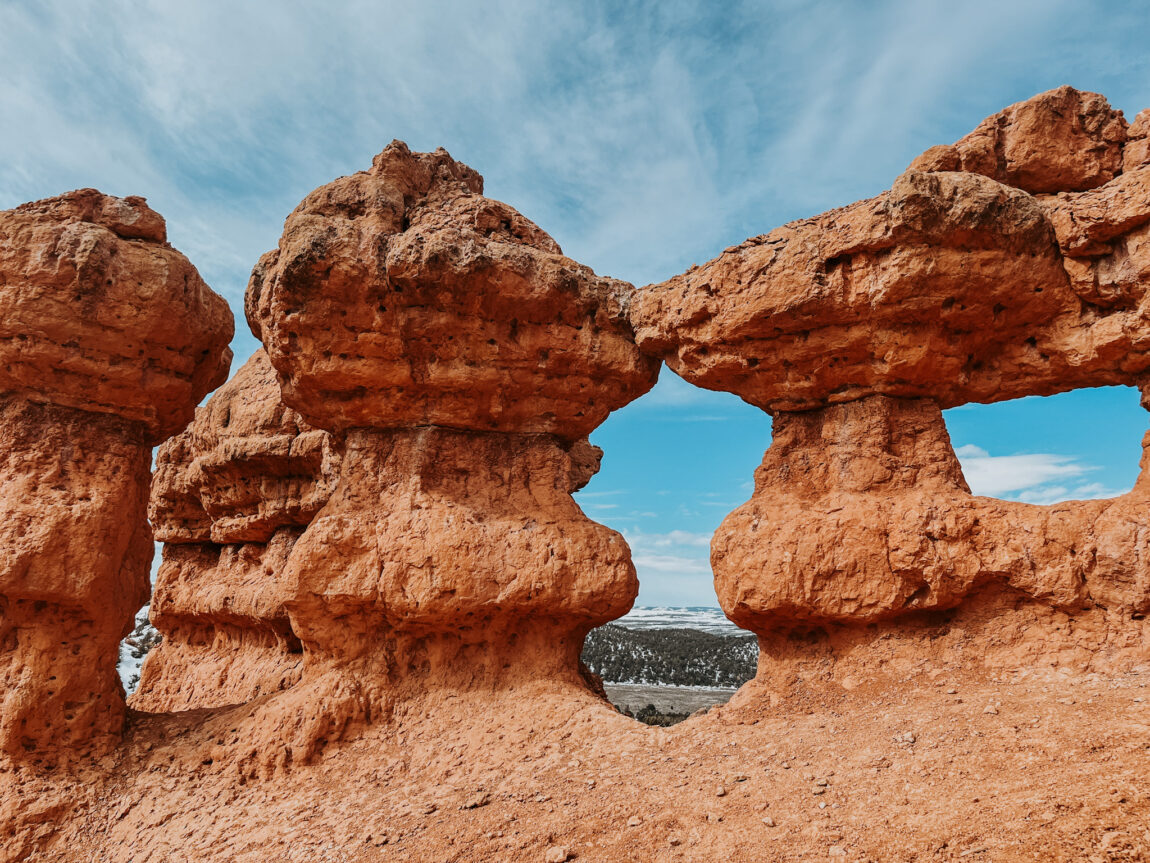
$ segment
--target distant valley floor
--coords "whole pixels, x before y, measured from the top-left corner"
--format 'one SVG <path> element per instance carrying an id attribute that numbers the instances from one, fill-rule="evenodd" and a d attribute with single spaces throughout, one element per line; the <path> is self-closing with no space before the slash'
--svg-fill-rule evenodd
<path id="1" fill-rule="evenodd" d="M 691 714 L 699 710 L 727 703 L 736 691 L 735 688 L 679 687 L 640 684 L 617 684 L 605 683 L 604 687 L 611 703 L 621 710 L 635 713 L 652 704 L 658 712 L 664 714 Z"/>

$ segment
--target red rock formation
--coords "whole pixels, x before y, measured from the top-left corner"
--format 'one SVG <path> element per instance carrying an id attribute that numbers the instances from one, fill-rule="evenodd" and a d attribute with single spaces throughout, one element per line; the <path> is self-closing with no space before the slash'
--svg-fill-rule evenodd
<path id="1" fill-rule="evenodd" d="M 105 746 L 120 734 L 125 700 L 115 669 L 117 641 L 129 632 L 134 612 L 147 600 L 152 541 L 145 516 L 151 447 L 188 422 L 197 400 L 224 378 L 230 359 L 231 315 L 224 300 L 211 292 L 188 261 L 166 243 L 164 221 L 139 198 L 119 199 L 84 190 L 0 212 L 0 489 L 0 743 L 0 752 L 49 760 L 58 747 Z"/>
<path id="2" fill-rule="evenodd" d="M 266 354 L 260 350 L 198 411 L 192 425 L 158 449 L 150 512 L 157 539 L 166 543 L 151 607 L 152 622 L 165 638 L 148 656 L 132 706 L 147 711 L 177 710 L 240 703 L 287 687 L 297 680 L 301 663 L 299 639 L 292 633 L 284 605 L 283 567 L 296 540 L 329 498 L 338 473 L 339 458 L 327 433 L 313 428 L 281 403 L 279 388 Z"/>
<path id="3" fill-rule="evenodd" d="M 582 438 L 600 415 L 650 386 L 654 370 L 629 345 L 625 292 L 560 257 L 548 238 L 512 211 L 478 196 L 478 176 L 445 156 L 388 148 L 371 171 L 321 189 L 289 221 L 281 251 L 256 268 L 249 311 L 268 339 L 287 408 L 258 355 L 161 454 L 151 505 L 168 553 L 156 605 L 169 639 L 145 672 L 145 693 L 160 709 L 244 700 L 285 683 L 283 612 L 307 652 L 298 684 L 240 705 L 136 715 L 118 751 L 52 772 L 0 758 L 0 863 L 143 859 L 552 860 L 967 859 L 1148 859 L 1145 689 L 1149 684 L 1145 516 L 1150 454 L 1136 490 L 1118 500 L 1031 507 L 970 496 L 939 416 L 939 405 L 1014 389 L 1058 387 L 1140 373 L 1141 347 L 1123 364 L 1116 345 L 1141 345 L 1139 251 L 1134 123 L 1116 172 L 1104 102 L 1063 93 L 1006 111 L 987 133 L 1011 159 L 997 179 L 1073 178 L 1072 192 L 1035 197 L 970 174 L 914 172 L 883 198 L 839 212 L 859 247 L 820 237 L 809 222 L 783 229 L 777 269 L 763 240 L 708 264 L 706 279 L 650 288 L 635 313 L 646 341 L 712 386 L 731 386 L 776 412 L 775 441 L 758 473 L 755 497 L 730 517 L 714 543 L 719 588 L 729 612 L 761 634 L 760 686 L 745 687 L 728 705 L 669 729 L 645 727 L 611 711 L 579 683 L 574 661 L 581 629 L 625 609 L 635 581 L 620 537 L 585 519 L 568 494 L 593 474 L 600 454 Z M 1 559 L 65 564 L 32 573 L 72 597 L 106 552 L 134 573 L 146 456 L 131 444 L 140 422 L 7 395 L 0 438 L 6 504 L 36 496 L 47 503 L 0 520 Z M 5 624 L 34 616 L 36 641 L 73 683 L 87 648 L 59 657 L 54 601 L 5 602 Z M 986 349 L 994 371 L 952 379 L 930 375 L 953 368 L 960 347 Z M 830 283 L 804 255 L 837 248 L 857 278 Z M 304 758 L 366 718 L 381 719 L 309 764 Z M 1026 136 L 1067 128 L 1068 156 Z M 854 313 L 873 316 L 880 362 Z M 839 337 L 850 354 L 808 352 L 804 339 L 833 348 Z M 576 327 L 563 315 L 568 301 L 587 311 Z M 1033 339 L 1037 353 L 1018 354 L 1009 339 Z M 1081 298 L 1081 318 L 1067 314 L 1069 292 Z M 755 318 L 776 305 L 778 330 Z M 615 364 L 596 371 L 595 345 Z M 942 353 L 935 368 L 916 338 Z M 329 441 L 304 421 L 337 430 Z"/>
<path id="4" fill-rule="evenodd" d="M 984 121 L 972 132 L 954 144 L 932 147 L 912 163 L 910 171 L 960 171 L 980 174 L 1031 193 L 1051 193 L 1088 190 L 1107 183 L 1123 170 L 1123 146 L 1128 137 L 1127 125 L 1122 113 L 1113 109 L 1103 96 L 1063 86 L 1011 106 Z"/>
<path id="5" fill-rule="evenodd" d="M 1150 559 L 1150 539 L 1140 527 L 1150 510 L 1150 448 L 1142 460 L 1145 473 L 1133 491 L 1113 500 L 1078 501 L 1039 506 L 971 496 L 937 405 L 927 399 L 905 400 L 878 396 L 814 411 L 776 414 L 773 442 L 757 472 L 753 499 L 730 515 L 716 536 L 712 555 L 720 601 L 734 621 L 757 632 L 779 619 L 809 622 L 872 622 L 913 611 L 954 608 L 981 586 L 993 581 L 1054 607 L 1072 611 L 1099 605 L 1126 616 L 1150 612 L 1150 569 L 1138 561 Z"/>
<path id="6" fill-rule="evenodd" d="M 553 434 L 571 441 L 587 434 L 615 408 L 630 401 L 652 384 L 653 364 L 636 350 L 625 314 L 631 288 L 566 258 L 548 235 L 509 206 L 482 196 L 482 177 L 444 152 L 413 154 L 396 141 L 375 158 L 372 170 L 336 180 L 308 195 L 288 218 L 279 247 L 263 257 L 253 271 L 246 300 L 247 317 L 280 375 L 285 401 L 313 424 L 330 430 L 364 427 L 402 428 L 429 425 L 474 430 Z"/>
<path id="7" fill-rule="evenodd" d="M 1150 457 L 1136 489 L 1120 498 L 1043 507 L 972 497 L 950 444 L 939 408 L 1108 384 L 1138 385 L 1150 369 L 1150 172 L 1134 147 L 1125 162 L 1126 122 L 1099 96 L 1063 88 L 1006 109 L 952 147 L 931 148 L 885 194 L 754 238 L 686 274 L 640 291 L 631 312 L 641 347 L 661 354 L 687 381 L 733 392 L 774 415 L 774 439 L 758 472 L 753 497 L 724 521 L 711 544 L 719 600 L 731 619 L 761 634 L 761 678 L 789 674 L 790 661 L 827 665 L 804 632 L 837 644 L 829 656 L 852 653 L 856 661 L 884 634 L 910 631 L 900 622 L 950 608 L 986 623 L 1008 595 L 1033 623 L 1059 610 L 1097 634 L 1085 665 L 1147 655 L 1150 640 L 1138 622 L 1150 607 L 1150 547 L 1142 525 L 1150 511 Z M 1005 649 L 1003 662 L 1025 655 Z M 1145 135 L 1141 117 L 1132 134 Z"/>
<path id="8" fill-rule="evenodd" d="M 727 390 L 768 411 L 803 410 L 878 395 L 933 398 L 942 408 L 1101 385 L 1129 383 L 1150 368 L 1150 318 L 1137 288 L 1121 302 L 1091 303 L 1100 292 L 1119 293 L 1145 265 L 1139 231 L 1124 235 L 1107 220 L 1129 223 L 1147 219 L 1113 210 L 1097 216 L 1096 235 L 1110 238 L 1114 254 L 1086 262 L 1088 272 L 1071 279 L 1067 271 L 1085 264 L 1061 254 L 1055 240 L 1059 207 L 1086 213 L 1094 197 L 1113 196 L 1115 203 L 1136 197 L 1140 174 L 1124 175 L 1097 190 L 1046 202 L 976 174 L 911 172 L 897 179 L 892 190 L 876 198 L 783 227 L 730 249 L 713 261 L 638 294 L 633 316 L 641 346 L 660 354 L 686 380 L 706 388 Z"/>
<path id="9" fill-rule="evenodd" d="M 626 315 L 631 286 L 599 276 L 564 256 L 551 238 L 508 206 L 482 197 L 482 178 L 441 151 L 420 155 L 395 142 L 376 158 L 370 171 L 337 180 L 309 195 L 289 218 L 279 248 L 263 257 L 253 272 L 247 298 L 248 318 L 280 376 L 284 402 L 314 424 L 345 436 L 345 454 L 337 490 L 291 551 L 284 571 L 290 619 L 305 648 L 307 685 L 299 695 L 305 728 L 293 732 L 297 757 L 306 757 L 318 741 L 339 735 L 348 722 L 381 713 L 404 687 L 481 687 L 534 678 L 578 681 L 578 655 L 586 631 L 627 611 L 638 589 L 628 550 L 620 535 L 587 519 L 569 495 L 598 469 L 598 455 L 584 437 L 611 412 L 652 387 L 658 363 L 639 354 Z M 328 705 L 319 718 L 307 703 Z"/>
<path id="10" fill-rule="evenodd" d="M 1123 150 L 1123 170 L 1127 173 L 1150 164 L 1150 108 L 1140 112 L 1127 130 L 1127 141 Z"/>

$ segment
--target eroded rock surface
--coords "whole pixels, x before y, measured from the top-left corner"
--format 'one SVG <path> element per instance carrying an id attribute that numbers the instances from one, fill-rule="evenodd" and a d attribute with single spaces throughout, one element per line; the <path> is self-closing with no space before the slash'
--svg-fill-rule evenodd
<path id="1" fill-rule="evenodd" d="M 977 174 L 907 172 L 883 195 L 754 237 L 706 264 L 637 294 L 632 315 L 641 346 L 660 354 L 679 375 L 700 386 L 733 392 L 769 412 L 805 410 L 875 395 L 934 399 L 941 407 L 1055 393 L 1080 387 L 1133 383 L 1150 368 L 1150 320 L 1145 289 L 1150 259 L 1145 233 L 1150 210 L 1145 192 L 1150 169 L 1142 168 L 1091 191 L 1039 198 Z"/>
<path id="2" fill-rule="evenodd" d="M 288 219 L 278 249 L 264 256 L 254 270 L 247 295 L 248 318 L 279 375 L 284 402 L 312 423 L 340 435 L 346 450 L 335 494 L 293 547 L 284 570 L 289 618 L 305 649 L 304 681 L 292 694 L 306 720 L 291 726 L 294 757 L 306 757 L 357 720 L 385 716 L 395 698 L 412 689 L 506 686 L 516 680 L 557 679 L 579 686 L 578 653 L 587 630 L 627 612 L 638 590 L 628 548 L 618 534 L 587 519 L 570 496 L 598 469 L 599 453 L 585 438 L 607 415 L 652 387 L 659 362 L 638 352 L 626 314 L 632 289 L 565 258 L 552 238 L 507 205 L 483 197 L 481 177 L 442 151 L 418 155 L 396 141 L 375 158 L 371 170 L 338 180 L 309 194 Z M 327 705 L 324 716 L 312 716 L 315 702 Z"/>
<path id="3" fill-rule="evenodd" d="M 586 435 L 612 411 L 646 391 L 654 379 L 653 363 L 639 353 L 625 316 L 632 286 L 600 276 L 562 254 L 554 240 L 508 205 L 482 197 L 482 177 L 441 150 L 418 155 L 397 141 L 376 157 L 370 170 L 339 179 L 310 193 L 288 218 L 278 248 L 263 256 L 253 271 L 246 299 L 247 318 L 280 375 L 285 401 L 316 426 L 332 430 L 363 427 L 401 428 L 432 425 L 471 430 L 553 434 L 572 441 Z"/>
<path id="4" fill-rule="evenodd" d="M 164 220 L 139 197 L 119 199 L 87 189 L 21 206 L 0 215 L 0 343 L 0 390 L 33 401 L 118 417 L 141 424 L 153 445 L 167 438 L 190 422 L 196 401 L 226 377 L 232 356 L 227 347 L 233 332 L 232 316 L 225 301 L 208 288 L 188 259 L 167 244 Z"/>
<path id="5" fill-rule="evenodd" d="M 1143 475 L 1132 492 L 1111 500 L 1077 501 L 1041 506 L 971 496 L 937 405 L 926 399 L 906 400 L 875 396 L 810 412 L 776 414 L 772 444 L 758 470 L 753 498 L 727 518 L 715 539 L 712 556 L 720 602 L 736 623 L 759 632 L 779 619 L 810 622 L 874 622 L 910 612 L 954 608 L 979 587 L 992 582 L 1069 613 L 1098 605 L 1126 617 L 1150 612 L 1150 536 L 1142 527 L 1150 513 L 1150 454 L 1143 455 Z"/>
<path id="6" fill-rule="evenodd" d="M 106 749 L 117 740 L 124 721 L 124 694 L 116 673 L 117 642 L 130 630 L 134 612 L 147 600 L 152 543 L 146 516 L 151 446 L 187 422 L 198 399 L 224 379 L 230 360 L 231 315 L 224 300 L 211 292 L 185 257 L 166 244 L 164 222 L 141 198 L 118 199 L 85 189 L 0 213 L 0 539 L 0 752 L 47 763 L 71 750 Z"/>
<path id="7" fill-rule="evenodd" d="M 288 687 L 299 678 L 301 646 L 291 628 L 285 606 L 284 566 L 297 539 L 331 495 L 339 470 L 339 454 L 328 433 L 311 427 L 295 412 L 282 404 L 276 377 L 264 352 L 259 351 L 198 411 L 192 425 L 158 449 L 149 513 L 157 539 L 166 543 L 151 607 L 151 618 L 164 640 L 147 658 L 132 706 L 147 711 L 169 711 L 240 703 Z"/>
<path id="8" fill-rule="evenodd" d="M 1122 113 L 1113 109 L 1103 96 L 1064 86 L 1011 106 L 984 121 L 972 132 L 954 144 L 932 147 L 912 163 L 911 171 L 958 171 L 981 174 L 1005 184 L 1034 194 L 1089 190 L 1107 183 L 1122 171 L 1124 166 L 1124 144 L 1131 135 Z"/>
<path id="9" fill-rule="evenodd" d="M 1146 133 L 1146 112 L 1130 128 L 1101 96 L 1060 88 L 1004 110 L 953 146 L 931 148 L 882 195 L 753 238 L 686 274 L 641 290 L 631 308 L 639 342 L 697 385 L 733 392 L 774 415 L 774 434 L 749 502 L 730 515 L 713 537 L 712 559 L 719 599 L 730 617 L 762 636 L 760 676 L 777 676 L 807 655 L 806 674 L 832 656 L 850 653 L 861 663 L 862 649 L 925 615 L 956 609 L 989 638 L 994 609 L 1012 608 L 1049 636 L 1051 655 L 1064 648 L 1070 635 L 1050 628 L 1051 612 L 1071 615 L 1090 648 L 1077 654 L 1079 663 L 1134 662 L 1150 653 L 1141 621 L 1150 605 L 1148 461 L 1134 491 L 1117 499 L 1036 506 L 971 496 L 942 421 L 941 408 L 1111 384 L 1140 385 L 1150 367 L 1150 173 L 1138 148 Z M 1034 654 L 1005 649 L 1003 662 L 1034 660 Z M 815 649 L 832 632 L 837 649 Z M 1009 630 L 1018 644 L 1025 624 Z"/>

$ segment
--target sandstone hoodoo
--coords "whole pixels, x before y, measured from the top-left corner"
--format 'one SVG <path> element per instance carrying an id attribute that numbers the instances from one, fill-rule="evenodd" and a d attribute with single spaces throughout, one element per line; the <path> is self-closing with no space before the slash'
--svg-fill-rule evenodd
<path id="1" fill-rule="evenodd" d="M 316 189 L 287 220 L 280 245 L 255 266 L 246 300 L 249 323 L 266 345 L 200 409 L 192 408 L 227 366 L 228 311 L 163 238 L 163 222 L 142 203 L 81 192 L 0 215 L 0 719 L 0 861 L 506 860 L 1017 859 L 1150 860 L 1146 687 L 1150 687 L 1150 437 L 1136 489 L 1117 499 L 1034 506 L 971 496 L 941 416 L 946 406 L 1103 384 L 1140 384 L 1149 403 L 1147 112 L 1130 125 L 1099 96 L 1062 89 L 1005 110 L 954 146 L 931 149 L 883 195 L 755 238 L 690 273 L 637 292 L 565 258 L 553 240 L 508 206 L 483 198 L 480 176 L 447 156 L 389 145 L 369 170 Z M 653 386 L 660 356 L 694 383 L 732 391 L 774 415 L 774 432 L 750 501 L 728 516 L 711 544 L 718 594 L 727 614 L 760 637 L 758 676 L 729 702 L 668 728 L 652 728 L 612 711 L 577 665 L 585 632 L 629 609 L 636 576 L 623 537 L 584 516 L 570 494 L 593 476 L 602 454 L 586 437 L 607 415 Z M 147 508 L 165 552 L 151 609 L 165 640 L 147 662 L 126 723 L 114 648 L 147 592 Z M 175 434 L 159 451 L 148 503 L 148 447 Z"/>
<path id="2" fill-rule="evenodd" d="M 754 237 L 699 268 L 639 292 L 631 310 L 641 348 L 658 353 L 687 381 L 734 393 L 774 415 L 774 441 L 757 473 L 753 498 L 726 519 L 711 544 L 719 600 L 731 618 L 762 636 L 761 676 L 781 671 L 783 655 L 821 661 L 820 638 L 838 646 L 876 644 L 876 635 L 927 622 L 921 612 L 954 609 L 987 634 L 999 615 L 1019 620 L 981 643 L 984 660 L 1018 663 L 1056 654 L 1084 666 L 1145 659 L 1150 640 L 1142 617 L 1150 607 L 1150 546 L 1140 526 L 1149 511 L 1146 459 L 1138 486 L 1122 498 L 1039 507 L 971 496 L 942 421 L 941 408 L 1102 385 L 1143 383 L 1150 368 L 1150 173 L 1124 120 L 1101 96 L 1062 88 L 1004 110 L 954 146 L 931 148 L 883 195 Z M 1054 633 L 1054 612 L 1075 615 L 1074 635 Z M 1049 623 L 1022 639 L 1025 622 Z"/>
<path id="3" fill-rule="evenodd" d="M 264 352 L 260 350 L 198 411 L 192 425 L 158 449 L 149 512 L 157 540 L 166 543 L 151 606 L 151 619 L 164 640 L 149 656 L 131 706 L 147 711 L 169 711 L 241 703 L 284 688 L 297 681 L 301 662 L 299 639 L 293 635 L 284 606 L 283 567 L 296 540 L 329 498 L 339 471 L 339 453 L 327 432 L 313 428 L 282 403 L 276 377 Z"/>
<path id="4" fill-rule="evenodd" d="M 0 574 L 0 748 L 9 755 L 45 759 L 61 748 L 107 747 L 118 737 L 124 719 L 124 695 L 115 669 L 116 643 L 130 630 L 134 612 L 147 600 L 152 541 L 146 517 L 151 447 L 186 425 L 198 400 L 226 377 L 233 317 L 223 299 L 212 293 L 186 258 L 167 244 L 164 220 L 140 198 L 121 199 L 83 190 L 0 213 Z"/>
<path id="5" fill-rule="evenodd" d="M 325 699 L 324 729 L 381 712 L 405 686 L 481 687 L 521 676 L 578 682 L 578 653 L 587 630 L 627 612 L 637 592 L 635 572 L 622 536 L 586 518 L 571 496 L 598 468 L 599 454 L 585 438 L 610 412 L 646 392 L 655 382 L 659 361 L 639 353 L 627 316 L 631 285 L 604 278 L 564 256 L 550 237 L 510 207 L 482 196 L 482 178 L 443 151 L 418 155 L 396 141 L 375 158 L 371 170 L 337 180 L 311 193 L 289 217 L 279 247 L 263 257 L 253 272 L 246 303 L 248 317 L 279 376 L 285 403 L 314 425 L 339 435 L 345 452 L 335 492 L 292 549 L 284 568 L 285 608 L 306 655 L 300 698 Z"/>

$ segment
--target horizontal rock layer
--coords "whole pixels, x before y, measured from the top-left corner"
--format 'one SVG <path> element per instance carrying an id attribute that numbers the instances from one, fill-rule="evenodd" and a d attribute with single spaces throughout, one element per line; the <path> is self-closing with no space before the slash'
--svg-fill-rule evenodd
<path id="1" fill-rule="evenodd" d="M 340 454 L 328 433 L 312 427 L 282 403 L 276 377 L 264 351 L 259 351 L 199 410 L 188 429 L 159 448 L 149 510 L 157 538 L 166 543 L 149 616 L 164 640 L 147 658 L 132 707 L 153 712 L 238 704 L 291 686 L 299 679 L 303 650 L 290 625 L 284 602 L 291 597 L 282 580 L 285 563 L 300 534 L 327 502 L 338 476 Z"/>
<path id="2" fill-rule="evenodd" d="M 1125 126 L 1091 94 L 1056 91 L 1010 109 L 988 126 L 1014 143 L 1018 165 L 997 170 L 950 159 L 920 159 L 881 196 L 788 225 L 734 247 L 703 266 L 639 292 L 630 312 L 640 346 L 659 355 L 686 380 L 709 389 L 731 391 L 768 412 L 806 410 L 874 395 L 932 398 L 942 407 L 1059 392 L 1086 386 L 1134 384 L 1150 369 L 1150 312 L 1145 289 L 1150 260 L 1146 231 L 1150 218 L 1150 168 L 1122 166 Z M 1054 111 L 1070 98 L 1092 106 L 1081 115 Z"/>

